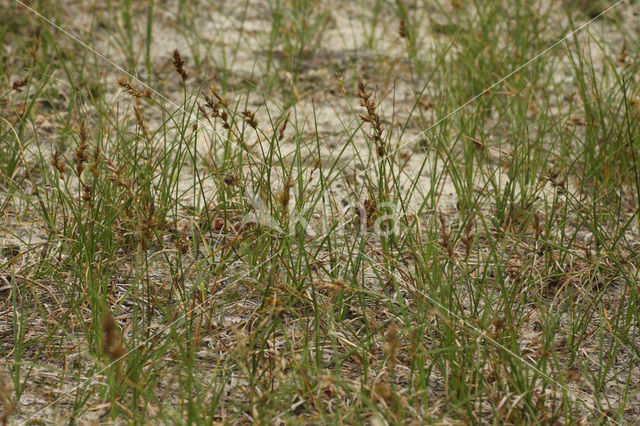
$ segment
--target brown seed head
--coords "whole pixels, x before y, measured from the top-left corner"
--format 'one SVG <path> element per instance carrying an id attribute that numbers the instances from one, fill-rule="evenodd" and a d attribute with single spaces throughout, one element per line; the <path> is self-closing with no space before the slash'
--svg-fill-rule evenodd
<path id="1" fill-rule="evenodd" d="M 63 160 L 61 155 L 57 149 L 52 156 L 51 160 L 51 164 L 61 175 L 62 178 L 66 170 L 66 165 Z"/>
<path id="2" fill-rule="evenodd" d="M 258 125 L 258 122 L 256 118 L 254 113 L 248 110 L 244 110 L 243 112 L 242 110 L 242 114 L 245 118 L 246 123 L 251 127 L 255 129 L 257 129 Z"/>
<path id="3" fill-rule="evenodd" d="M 400 19 L 399 24 L 398 32 L 400 37 L 403 38 L 407 38 L 406 24 L 404 19 Z"/>
<path id="4" fill-rule="evenodd" d="M 205 93 L 201 91 L 201 93 L 205 99 L 205 104 L 212 112 L 211 111 L 211 116 L 215 118 L 219 116 L 219 114 L 218 103 L 215 101 Z M 207 115 L 206 111 L 202 107 L 201 111 L 203 115 Z"/>
<path id="5" fill-rule="evenodd" d="M 183 83 L 185 82 L 188 76 L 184 67 L 184 62 L 180 53 L 177 49 L 174 49 L 172 53 L 173 57 L 173 64 L 175 69 L 177 73 L 181 76 Z"/>
<path id="6" fill-rule="evenodd" d="M 104 317 L 102 323 L 103 336 L 102 349 L 105 354 L 112 360 L 117 360 L 126 354 L 126 351 L 122 345 L 122 340 L 117 330 L 115 320 L 111 314 L 112 313 L 107 313 Z"/>
<path id="7" fill-rule="evenodd" d="M 366 225 L 369 226 L 373 226 L 374 223 L 377 216 L 377 206 L 375 201 L 369 198 L 364 201 L 364 207 L 366 215 Z"/>
<path id="8" fill-rule="evenodd" d="M 288 211 L 288 206 L 290 199 L 290 191 L 293 184 L 292 180 L 290 179 L 289 179 L 285 182 L 283 190 L 280 194 L 279 193 L 278 200 L 283 210 L 283 212 L 285 215 Z"/>
<path id="9" fill-rule="evenodd" d="M 223 181 L 226 185 L 233 186 L 239 184 L 239 180 L 235 175 L 231 173 L 228 173 L 223 176 Z"/>
<path id="10" fill-rule="evenodd" d="M 347 92 L 345 87 L 344 86 L 343 77 L 341 73 L 336 71 L 335 76 L 339 91 L 345 96 L 347 95 Z"/>
<path id="11" fill-rule="evenodd" d="M 108 313 L 104 316 L 102 324 L 103 331 L 105 335 L 112 335 L 115 331 L 115 320 L 111 314 L 109 313 Z"/>
<path id="12" fill-rule="evenodd" d="M 282 140 L 284 137 L 284 133 L 286 129 L 290 117 L 290 113 L 288 113 L 281 125 L 279 129 L 278 140 L 278 141 L 282 141 Z"/>
<path id="13" fill-rule="evenodd" d="M 21 92 L 23 87 L 26 86 L 29 80 L 29 78 L 28 76 L 23 79 L 19 80 L 13 82 L 12 87 L 12 89 L 18 92 Z"/>
<path id="14" fill-rule="evenodd" d="M 82 200 L 86 202 L 90 203 L 92 199 L 93 189 L 91 185 L 85 184 L 83 182 L 82 187 Z"/>
<path id="15" fill-rule="evenodd" d="M 134 115 L 142 133 L 145 137 L 149 135 L 148 134 L 143 114 L 141 108 L 137 105 L 135 106 L 134 107 Z"/>
<path id="16" fill-rule="evenodd" d="M 228 119 L 228 115 L 226 111 L 221 111 L 220 114 L 220 118 L 223 122 L 223 128 L 226 129 L 230 129 L 230 125 Z"/>
<path id="17" fill-rule="evenodd" d="M 89 169 L 95 180 L 99 177 L 100 173 L 99 165 L 101 161 L 101 152 L 100 148 L 96 143 L 96 145 L 93 151 L 92 162 L 89 167 Z"/>
<path id="18" fill-rule="evenodd" d="M 125 89 L 128 94 L 132 96 L 137 98 L 144 97 L 150 98 L 152 93 L 150 89 L 143 91 L 139 89 L 134 86 L 127 80 L 125 76 L 124 76 L 117 80 L 116 84 L 122 88 Z"/>
<path id="19" fill-rule="evenodd" d="M 360 105 L 366 109 L 366 114 L 359 115 L 362 121 L 370 124 L 372 129 L 372 134 L 369 136 L 375 145 L 378 156 L 383 157 L 386 152 L 384 142 L 382 138 L 383 126 L 382 121 L 377 111 L 377 105 L 375 99 L 372 98 L 372 93 L 367 91 L 366 82 L 361 79 L 358 82 L 358 95 L 360 99 Z"/>
<path id="20" fill-rule="evenodd" d="M 214 87 L 211 87 L 210 89 L 213 95 L 216 97 L 218 105 L 226 109 L 229 106 L 227 101 L 224 100 L 219 94 Z"/>

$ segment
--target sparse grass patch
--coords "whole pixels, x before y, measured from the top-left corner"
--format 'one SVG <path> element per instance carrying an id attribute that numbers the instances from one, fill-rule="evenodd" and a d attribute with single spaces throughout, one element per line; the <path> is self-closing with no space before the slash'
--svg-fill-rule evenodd
<path id="1" fill-rule="evenodd" d="M 571 33 L 606 9 L 581 2 L 466 2 L 263 0 L 73 3 L 10 2 L 0 21 L 3 59 L 0 63 L 0 351 L 0 420 L 12 422 L 235 423 L 599 423 L 634 423 L 640 417 L 638 272 L 640 227 L 638 37 L 632 26 L 637 5 L 624 3 L 576 33 Z"/>

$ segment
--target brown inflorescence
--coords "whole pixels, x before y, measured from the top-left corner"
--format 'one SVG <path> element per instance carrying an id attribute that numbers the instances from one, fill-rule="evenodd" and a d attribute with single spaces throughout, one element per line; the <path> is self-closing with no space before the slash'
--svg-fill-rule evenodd
<path id="1" fill-rule="evenodd" d="M 183 82 L 185 82 L 188 77 L 188 75 L 185 69 L 184 65 L 184 61 L 180 53 L 177 49 L 174 49 L 172 53 L 173 57 L 173 62 L 172 62 L 176 71 L 181 77 Z"/>
<path id="2" fill-rule="evenodd" d="M 363 122 L 370 123 L 373 132 L 370 137 L 373 141 L 376 147 L 376 151 L 379 157 L 383 157 L 386 152 L 382 138 L 383 126 L 382 121 L 377 111 L 377 105 L 375 99 L 372 98 L 372 93 L 367 91 L 366 82 L 360 79 L 358 83 L 358 96 L 360 99 L 360 105 L 366 109 L 366 114 L 361 114 L 360 117 Z"/>

